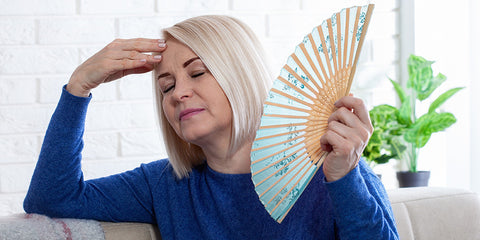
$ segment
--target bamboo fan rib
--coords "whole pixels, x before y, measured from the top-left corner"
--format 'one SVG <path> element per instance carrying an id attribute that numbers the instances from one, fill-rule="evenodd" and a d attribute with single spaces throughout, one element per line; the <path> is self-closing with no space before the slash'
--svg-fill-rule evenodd
<path id="1" fill-rule="evenodd" d="M 326 154 L 320 147 L 320 138 L 326 132 L 328 118 L 335 109 L 334 102 L 349 93 L 358 60 L 374 5 L 361 6 L 344 9 L 313 29 L 296 48 L 294 53 L 288 57 L 287 62 L 281 70 L 279 76 L 274 82 L 264 106 L 264 113 L 261 120 L 261 124 L 252 148 L 251 163 L 252 179 L 255 185 L 255 189 L 260 199 L 272 217 L 279 222 L 283 220 L 321 165 Z"/>

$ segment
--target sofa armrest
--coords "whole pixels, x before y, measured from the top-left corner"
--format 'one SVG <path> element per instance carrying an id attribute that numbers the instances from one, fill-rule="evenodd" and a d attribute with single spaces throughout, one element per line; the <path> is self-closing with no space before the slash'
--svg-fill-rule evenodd
<path id="1" fill-rule="evenodd" d="M 389 190 L 388 193 L 392 206 L 399 234 L 401 240 L 417 239 L 415 240 L 434 239 L 471 239 L 480 240 L 480 203 L 479 196 L 475 193 L 466 190 L 449 188 L 421 187 L 415 188 L 404 188 Z"/>
<path id="2" fill-rule="evenodd" d="M 125 223 L 101 222 L 101 225 L 104 231 L 106 240 L 129 240 L 133 239 L 138 240 L 160 240 L 162 239 L 156 225 L 144 223 Z"/>

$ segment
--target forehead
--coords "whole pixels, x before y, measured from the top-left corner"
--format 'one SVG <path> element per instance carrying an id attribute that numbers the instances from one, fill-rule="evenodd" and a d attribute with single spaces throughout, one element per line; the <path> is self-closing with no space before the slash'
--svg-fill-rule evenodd
<path id="1" fill-rule="evenodd" d="M 197 56 L 191 49 L 182 43 L 175 39 L 168 39 L 166 42 L 167 46 L 166 50 L 162 54 L 162 61 L 154 69 L 158 71 L 167 70 L 172 67 L 181 67 L 185 61 Z"/>

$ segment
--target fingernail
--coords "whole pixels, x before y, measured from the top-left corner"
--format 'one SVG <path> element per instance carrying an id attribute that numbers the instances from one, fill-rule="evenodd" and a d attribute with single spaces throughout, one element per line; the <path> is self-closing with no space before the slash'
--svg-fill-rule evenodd
<path id="1" fill-rule="evenodd" d="M 161 48 L 165 47 L 166 45 L 166 43 L 160 43 L 158 46 Z"/>
<path id="2" fill-rule="evenodd" d="M 156 55 L 152 57 L 155 59 L 161 59 L 162 57 L 162 55 Z"/>
<path id="3" fill-rule="evenodd" d="M 161 43 L 165 43 L 166 42 L 165 39 L 159 39 L 158 42 Z"/>
<path id="4" fill-rule="evenodd" d="M 142 62 L 146 62 L 148 60 L 144 59 L 139 60 Z"/>

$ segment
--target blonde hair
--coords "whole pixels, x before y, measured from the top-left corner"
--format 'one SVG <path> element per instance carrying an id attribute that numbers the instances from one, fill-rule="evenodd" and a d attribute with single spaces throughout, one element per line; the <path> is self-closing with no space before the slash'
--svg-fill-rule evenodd
<path id="1" fill-rule="evenodd" d="M 219 84 L 229 101 L 233 117 L 229 153 L 233 153 L 248 140 L 253 140 L 261 118 L 264 101 L 271 83 L 271 77 L 267 65 L 263 49 L 259 41 L 253 32 L 247 25 L 235 18 L 217 15 L 206 15 L 188 19 L 163 30 L 164 38 L 173 38 L 186 45 L 202 60 Z M 170 162 L 177 177 L 182 178 L 188 175 L 192 167 L 202 163 L 205 159 L 202 149 L 196 145 L 188 143 L 182 140 L 168 122 L 162 109 L 162 94 L 154 77 L 154 83 L 158 117 Z"/>

